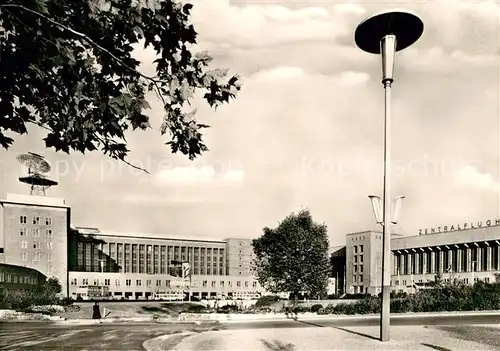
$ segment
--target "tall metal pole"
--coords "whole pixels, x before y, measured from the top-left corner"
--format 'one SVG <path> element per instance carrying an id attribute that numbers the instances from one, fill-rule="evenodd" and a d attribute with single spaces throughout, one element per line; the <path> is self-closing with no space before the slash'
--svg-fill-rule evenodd
<path id="1" fill-rule="evenodd" d="M 396 37 L 393 35 L 386 35 L 380 42 L 381 47 L 383 76 L 382 81 L 384 88 L 385 102 L 384 125 L 384 154 L 383 215 L 382 272 L 382 293 L 380 335 L 381 341 L 386 341 L 390 340 L 390 312 L 391 256 L 391 205 L 392 201 L 391 194 L 391 155 L 390 151 L 391 145 L 391 87 L 393 80 L 392 76 L 393 70 L 396 45 Z"/>
<path id="2" fill-rule="evenodd" d="M 390 341 L 390 301 L 391 279 L 391 226 L 392 222 L 390 177 L 391 163 L 390 151 L 391 143 L 391 88 L 393 80 L 395 53 L 408 47 L 418 40 L 423 31 L 423 22 L 415 15 L 407 11 L 396 10 L 382 12 L 367 19 L 358 25 L 355 34 L 355 40 L 358 47 L 364 51 L 374 54 L 382 54 L 382 80 L 385 98 L 384 129 L 383 213 L 382 271 L 382 293 L 380 327 L 380 341 Z"/>

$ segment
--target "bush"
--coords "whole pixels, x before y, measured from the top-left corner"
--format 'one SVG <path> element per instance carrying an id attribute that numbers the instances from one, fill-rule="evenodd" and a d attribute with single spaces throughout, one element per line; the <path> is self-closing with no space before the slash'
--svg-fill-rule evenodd
<path id="1" fill-rule="evenodd" d="M 207 311 L 206 307 L 202 305 L 189 305 L 185 311 L 185 312 L 190 313 L 202 313 Z"/>
<path id="2" fill-rule="evenodd" d="M 259 307 L 270 306 L 277 302 L 281 300 L 279 296 L 273 295 L 269 295 L 267 296 L 263 296 L 259 298 L 255 304 L 255 307 Z"/>
<path id="3" fill-rule="evenodd" d="M 235 313 L 233 312 L 238 311 L 238 307 L 234 305 L 225 305 L 217 309 L 217 313 Z"/>
<path id="4" fill-rule="evenodd" d="M 319 304 L 314 304 L 316 305 L 312 305 L 310 309 L 311 312 L 316 313 L 323 308 L 323 305 Z"/>
<path id="5" fill-rule="evenodd" d="M 60 304 L 63 306 L 69 306 L 73 304 L 74 302 L 73 298 L 69 297 L 65 297 L 60 300 Z"/>

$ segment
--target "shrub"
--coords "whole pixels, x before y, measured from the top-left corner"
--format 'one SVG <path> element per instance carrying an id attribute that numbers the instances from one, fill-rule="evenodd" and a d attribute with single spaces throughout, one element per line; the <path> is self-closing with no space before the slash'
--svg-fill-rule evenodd
<path id="1" fill-rule="evenodd" d="M 263 296 L 259 298 L 255 304 L 255 307 L 259 307 L 270 306 L 277 302 L 281 300 L 279 296 L 273 295 L 269 295 L 267 296 Z"/>
<path id="2" fill-rule="evenodd" d="M 63 306 L 69 306 L 73 304 L 74 302 L 73 298 L 69 297 L 65 297 L 60 300 L 60 304 Z"/>
<path id="3" fill-rule="evenodd" d="M 185 311 L 185 312 L 192 313 L 202 313 L 207 311 L 206 307 L 202 305 L 189 305 Z"/>
<path id="4" fill-rule="evenodd" d="M 323 308 L 323 305 L 319 304 L 314 304 L 316 305 L 312 305 L 310 309 L 311 312 L 316 313 Z"/>

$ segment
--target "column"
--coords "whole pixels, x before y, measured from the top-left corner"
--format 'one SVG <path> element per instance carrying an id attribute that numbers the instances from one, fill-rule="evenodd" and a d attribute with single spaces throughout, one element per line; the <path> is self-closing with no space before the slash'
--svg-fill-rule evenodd
<path id="1" fill-rule="evenodd" d="M 477 267 L 477 271 L 481 271 L 483 270 L 482 263 L 482 252 L 481 247 L 476 247 L 477 252 L 477 256 L 476 261 L 477 261 L 476 265 Z"/>
<path id="2" fill-rule="evenodd" d="M 408 256 L 408 274 L 412 274 L 413 272 L 412 255 L 410 252 L 407 256 Z"/>
<path id="3" fill-rule="evenodd" d="M 418 253 L 414 253 L 415 257 L 415 274 L 421 274 L 420 267 L 420 253 L 416 252 Z"/>
<path id="4" fill-rule="evenodd" d="M 398 265 L 398 255 L 394 253 L 393 254 L 393 260 L 392 275 L 397 275 Z"/>
<path id="5" fill-rule="evenodd" d="M 443 266 L 444 268 L 444 251 L 440 251 L 439 254 L 439 272 L 443 272 L 444 271 Z"/>
<path id="6" fill-rule="evenodd" d="M 427 252 L 423 252 L 422 254 L 423 262 L 422 261 L 423 272 L 421 273 L 426 274 L 427 272 L 427 264 L 428 264 L 427 260 L 428 256 Z"/>
<path id="7" fill-rule="evenodd" d="M 466 272 L 470 272 L 472 267 L 471 260 L 472 262 L 471 255 L 471 249 L 472 248 L 468 247 L 465 252 L 466 257 L 465 260 L 465 270 Z"/>
<path id="8" fill-rule="evenodd" d="M 500 270 L 500 246 L 497 246 L 497 270 Z"/>
<path id="9" fill-rule="evenodd" d="M 430 261 L 431 273 L 436 273 L 436 252 L 432 251 L 431 254 Z"/>
<path id="10" fill-rule="evenodd" d="M 458 248 L 457 251 L 457 259 L 456 257 L 457 263 L 457 272 L 461 272 L 462 270 L 463 254 L 463 250 L 460 248 Z"/>
<path id="11" fill-rule="evenodd" d="M 454 271 L 453 270 L 453 258 L 454 260 L 453 253 L 453 252 L 450 248 L 447 253 L 448 255 L 448 260 L 447 267 L 444 267 L 445 271 L 448 271 L 451 266 L 451 268 L 450 272 Z"/>
<path id="12" fill-rule="evenodd" d="M 399 261 L 400 265 L 399 270 L 399 275 L 403 275 L 407 274 L 405 272 L 406 266 L 405 259 L 406 255 L 401 253 Z"/>
<path id="13" fill-rule="evenodd" d="M 487 255 L 487 259 L 486 264 L 487 265 L 486 269 L 487 271 L 491 271 L 492 269 L 492 250 L 491 246 L 487 246 L 486 250 Z"/>

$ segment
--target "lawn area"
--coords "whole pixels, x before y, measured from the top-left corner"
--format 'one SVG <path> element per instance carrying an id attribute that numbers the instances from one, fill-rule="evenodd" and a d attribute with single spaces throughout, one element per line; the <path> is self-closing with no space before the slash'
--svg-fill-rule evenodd
<path id="1" fill-rule="evenodd" d="M 118 317 L 122 318 L 141 317 L 151 316 L 155 314 L 159 315 L 160 317 L 170 315 L 175 316 L 183 312 L 199 313 L 204 310 L 204 306 L 199 303 L 195 303 L 183 302 L 177 303 L 157 301 L 131 302 L 116 302 L 112 301 L 108 302 L 104 301 L 99 303 L 102 316 L 104 313 L 104 307 L 106 307 L 106 311 L 112 311 L 108 318 Z M 74 304 L 80 306 L 80 311 L 76 312 L 66 312 L 57 315 L 59 315 L 68 319 L 88 319 L 92 318 L 92 311 L 94 303 L 90 302 L 80 302 Z"/>

